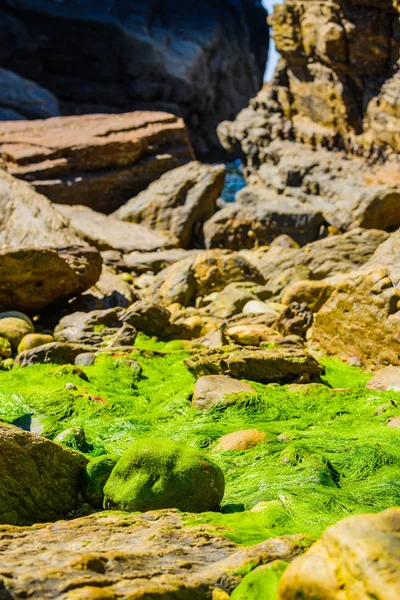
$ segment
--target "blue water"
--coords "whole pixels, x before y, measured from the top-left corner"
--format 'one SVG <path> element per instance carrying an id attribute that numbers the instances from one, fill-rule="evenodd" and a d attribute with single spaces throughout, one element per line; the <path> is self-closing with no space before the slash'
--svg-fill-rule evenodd
<path id="1" fill-rule="evenodd" d="M 223 191 L 221 195 L 222 199 L 226 202 L 234 202 L 236 193 L 241 189 L 246 186 L 246 183 L 243 174 L 242 164 L 239 159 L 232 162 L 226 164 L 226 176 L 225 185 Z"/>

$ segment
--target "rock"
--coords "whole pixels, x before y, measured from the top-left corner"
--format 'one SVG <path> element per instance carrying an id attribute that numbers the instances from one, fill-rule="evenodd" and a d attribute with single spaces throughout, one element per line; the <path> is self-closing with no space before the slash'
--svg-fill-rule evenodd
<path id="1" fill-rule="evenodd" d="M 197 227 L 211 217 L 216 212 L 216 203 L 223 190 L 225 178 L 225 167 L 221 165 L 208 165 L 197 162 L 193 162 L 168 172 L 157 181 L 151 184 L 148 189 L 131 199 L 112 215 L 117 219 L 145 225 L 153 230 L 168 231 L 177 237 L 183 248 L 193 247 Z"/>
<path id="2" fill-rule="evenodd" d="M 263 599 L 267 600 L 275 598 L 278 591 L 279 583 L 282 576 L 288 566 L 288 562 L 277 560 L 266 565 L 260 566 L 251 571 L 244 578 L 240 585 L 234 591 L 231 596 L 231 600 L 248 600 L 255 598 Z"/>
<path id="3" fill-rule="evenodd" d="M 324 222 L 322 214 L 319 210 L 301 203 L 294 198 L 278 196 L 260 186 L 258 187 L 246 187 L 239 191 L 236 197 L 237 204 L 226 207 L 216 213 L 204 226 L 204 236 L 206 248 L 223 248 L 237 251 L 244 248 L 251 248 L 270 244 L 274 239 L 282 234 L 290 235 L 301 246 L 317 239 L 321 226 Z"/>
<path id="4" fill-rule="evenodd" d="M 84 352 L 77 355 L 74 361 L 75 366 L 84 367 L 91 366 L 95 363 L 96 357 L 96 355 L 92 352 Z"/>
<path id="5" fill-rule="evenodd" d="M 69 304 L 70 310 L 74 312 L 84 312 L 121 307 L 126 308 L 139 298 L 131 286 L 124 281 L 110 268 L 103 264 L 101 274 L 99 280 L 86 292 L 77 298 Z"/>
<path id="6" fill-rule="evenodd" d="M 54 342 L 53 336 L 45 334 L 31 333 L 24 336 L 19 343 L 17 352 L 19 354 L 25 351 L 37 348 L 43 345 Z"/>
<path id="7" fill-rule="evenodd" d="M 296 559 L 283 574 L 279 587 L 278 596 L 279 600 L 293 600 L 302 596 L 319 600 L 342 598 L 346 600 L 357 598 L 366 600 L 373 596 L 378 600 L 395 599 L 398 594 L 398 584 L 400 572 L 400 554 L 398 541 L 400 529 L 400 508 L 392 508 L 381 513 L 355 516 L 349 517 L 327 529 L 320 539 L 303 556 Z"/>
<path id="8" fill-rule="evenodd" d="M 298 378 L 304 375 L 317 376 L 321 375 L 322 370 L 318 363 L 312 356 L 301 350 L 295 349 L 257 349 L 244 347 L 239 349 L 213 349 L 193 355 L 185 360 L 186 367 L 197 377 L 221 374 L 228 375 L 234 378 L 244 378 L 249 380 L 267 383 L 272 381 L 276 382 Z"/>
<path id="9" fill-rule="evenodd" d="M 9 341 L 13 350 L 16 351 L 22 339 L 28 334 L 32 334 L 34 331 L 34 327 L 29 317 L 17 311 L 0 312 L 0 336 Z"/>
<path id="10" fill-rule="evenodd" d="M 133 252 L 124 256 L 123 259 L 123 266 L 137 273 L 145 273 L 149 271 L 156 273 L 173 264 L 188 257 L 196 257 L 201 251 L 199 250 L 187 250 L 179 248 L 156 252 Z"/>
<path id="11" fill-rule="evenodd" d="M 312 326 L 313 320 L 313 316 L 306 303 L 300 303 L 294 302 L 289 305 L 278 318 L 276 325 L 277 328 L 280 333 L 285 336 L 292 335 L 296 335 L 300 337 L 305 337 L 308 329 Z"/>
<path id="12" fill-rule="evenodd" d="M 47 90 L 37 84 L 14 73 L 0 67 L 0 120 L 4 121 L 20 119 L 36 119 L 53 117 L 59 115 L 59 111 L 56 98 Z"/>
<path id="13" fill-rule="evenodd" d="M 282 297 L 282 304 L 289 306 L 293 303 L 305 303 L 312 312 L 318 312 L 332 294 L 335 288 L 335 284 L 328 279 L 320 281 L 305 280 L 294 282 L 287 287 Z"/>
<path id="14" fill-rule="evenodd" d="M 379 391 L 393 391 L 400 392 L 400 367 L 389 366 L 380 370 L 376 372 L 374 376 L 367 382 L 366 387 L 369 389 Z"/>
<path id="15" fill-rule="evenodd" d="M 88 460 L 81 455 L 63 448 L 59 445 L 37 435 L 5 423 L 0 423 L 0 437 L 1 461 L 0 468 L 2 484 L 0 488 L 0 523 L 5 523 L 13 525 L 28 525 L 39 522 L 54 521 L 65 517 L 76 508 L 80 477 Z"/>
<path id="16" fill-rule="evenodd" d="M 150 336 L 157 336 L 162 337 L 169 324 L 171 315 L 169 311 L 163 307 L 144 300 L 138 300 L 129 307 L 122 319 L 128 321 L 127 322 L 138 330 Z"/>
<path id="17" fill-rule="evenodd" d="M 203 296 L 215 291 L 220 291 L 230 283 L 238 281 L 248 281 L 263 284 L 264 280 L 257 269 L 250 264 L 246 259 L 238 254 L 222 250 L 211 250 L 202 252 L 196 256 L 185 259 L 174 264 L 158 273 L 154 280 L 147 289 L 147 294 L 154 301 L 164 306 L 177 302 L 188 307 L 199 296 Z"/>
<path id="18" fill-rule="evenodd" d="M 54 440 L 59 443 L 74 450 L 85 453 L 93 450 L 93 446 L 92 446 L 87 443 L 85 431 L 82 427 L 76 427 L 74 428 L 66 429 L 57 435 Z"/>
<path id="19" fill-rule="evenodd" d="M 102 260 L 98 251 L 92 248 L 77 247 L 58 250 L 29 248 L 10 250 L 0 250 L 0 306 L 4 309 L 10 308 L 25 311 L 34 311 L 39 310 L 54 302 L 78 295 L 96 283 L 100 276 Z"/>
<path id="20" fill-rule="evenodd" d="M 252 386 L 245 382 L 239 381 L 226 375 L 210 375 L 199 377 L 195 385 L 192 401 L 193 406 L 199 410 L 209 410 L 219 403 L 225 403 L 230 401 L 225 398 L 232 394 L 248 393 L 255 394 L 256 392 Z"/>
<path id="21" fill-rule="evenodd" d="M 172 248 L 178 245 L 178 239 L 165 228 L 164 232 L 153 231 L 148 227 L 134 223 L 125 223 L 95 211 L 85 206 L 54 205 L 56 209 L 61 213 L 84 240 L 101 251 L 110 250 L 118 250 L 124 253 L 128 253 L 139 250 L 143 252 L 154 251 L 158 249 Z"/>
<path id="22" fill-rule="evenodd" d="M 275 330 L 264 324 L 250 323 L 248 324 L 241 324 L 228 327 L 224 332 L 226 337 L 233 342 L 240 345 L 249 346 L 259 346 L 264 342 L 274 342 L 277 337 L 281 337 Z"/>
<path id="23" fill-rule="evenodd" d="M 3 337 L 0 337 L 0 358 L 4 358 L 6 359 L 10 357 L 12 353 L 12 349 L 11 344 L 9 340 Z"/>
<path id="24" fill-rule="evenodd" d="M 394 417 L 388 420 L 388 427 L 395 429 L 400 429 L 400 417 Z"/>
<path id="25" fill-rule="evenodd" d="M 271 324 L 276 320 L 282 310 L 278 309 L 279 304 L 275 303 L 256 301 L 250 301 L 245 304 L 242 311 L 244 315 L 265 315 L 270 316 Z"/>
<path id="26" fill-rule="evenodd" d="M 59 342 L 77 343 L 95 347 L 106 346 L 114 346 L 119 332 L 125 323 L 131 326 L 124 310 L 120 308 L 112 308 L 114 309 L 92 311 L 88 313 L 80 312 L 70 314 L 62 318 L 54 331 L 54 338 Z M 135 330 L 133 341 L 136 336 Z"/>
<path id="27" fill-rule="evenodd" d="M 384 267 L 388 269 L 391 278 L 395 286 L 400 287 L 400 229 L 399 229 L 377 247 L 374 253 L 366 264 L 366 267 L 377 267 L 381 268 Z"/>
<path id="28" fill-rule="evenodd" d="M 185 526 L 184 518 L 175 511 L 160 511 L 143 515 L 137 514 L 97 513 L 87 517 L 29 528 L 17 529 L 5 526 L 1 527 L 2 580 L 12 596 L 22 596 L 29 592 L 45 600 L 53 599 L 62 594 L 66 600 L 101 599 L 114 600 L 118 597 L 178 597 L 183 595 L 194 599 L 211 598 L 215 588 L 222 584 L 230 593 L 242 579 L 237 573 L 246 573 L 256 565 L 264 564 L 277 559 L 288 561 L 303 551 L 304 536 L 288 536 L 270 539 L 258 545 L 244 548 L 216 534 Z M 33 565 L 31 558 L 33 554 L 39 558 Z"/>
<path id="29" fill-rule="evenodd" d="M 85 497 L 92 506 L 96 508 L 103 508 L 104 492 L 104 487 L 109 478 L 114 467 L 118 461 L 119 457 L 115 455 L 104 455 L 99 457 L 94 458 L 87 464 L 84 476 L 83 485 L 83 489 Z"/>
<path id="30" fill-rule="evenodd" d="M 3 123 L 0 139 L 0 153 L 6 156 L 5 166 L 9 173 L 32 184 L 37 191 L 56 203 L 88 206 L 100 212 L 109 213 L 115 210 L 135 194 L 141 191 L 167 171 L 187 162 L 194 157 L 183 120 L 164 112 L 138 112 L 116 115 L 91 115 L 60 117 L 34 122 L 13 122 Z M 35 142 L 39 136 L 41 141 L 40 153 Z"/>
<path id="31" fill-rule="evenodd" d="M 17 7 L 2 7 L 1 21 L 6 22 L 4 34 L 6 59 L 0 63 L 22 74 L 29 73 L 32 80 L 45 82 L 61 101 L 64 113 L 126 111 L 138 108 L 169 111 L 183 116 L 187 121 L 199 153 L 218 148 L 215 127 L 224 119 L 233 118 L 258 90 L 262 83 L 268 52 L 269 37 L 265 11 L 256 0 L 240 0 L 228 4 L 221 2 L 211 5 L 204 1 L 191 5 L 175 0 L 168 7 L 155 4 L 155 0 L 146 0 L 133 6 L 125 2 L 122 6 L 115 0 L 104 6 L 91 1 L 83 6 L 79 2 L 38 4 L 33 0 L 26 0 Z M 75 45 L 70 45 L 69 24 L 76 23 Z M 111 131 L 120 129 L 110 126 Z M 177 142 L 175 152 L 180 149 Z"/>
<path id="32" fill-rule="evenodd" d="M 39 347 L 34 349 L 25 351 L 19 354 L 15 359 L 14 366 L 25 367 L 37 364 L 47 364 L 51 363 L 61 365 L 69 364 L 71 365 L 75 363 L 75 360 L 78 355 L 92 350 L 91 346 L 86 346 L 81 344 L 65 343 L 56 341 Z"/>
<path id="33" fill-rule="evenodd" d="M 9 175 L 4 169 L 0 168 L 0 245 L 4 248 L 18 248 L 22 246 L 43 247 L 65 247 L 77 245 L 86 245 L 78 234 L 69 224 L 67 220 L 57 211 L 49 200 L 42 195 L 37 193 L 29 184 Z"/>
<path id="34" fill-rule="evenodd" d="M 202 452 L 174 441 L 159 439 L 136 441 L 121 457 L 114 468 L 104 488 L 104 506 L 108 509 L 126 510 L 130 512 L 162 509 L 167 508 L 177 508 L 182 511 L 198 512 L 213 511 L 218 509 L 223 498 L 225 485 L 222 471 Z"/>
<path id="35" fill-rule="evenodd" d="M 217 445 L 214 449 L 214 451 L 243 451 L 248 450 L 264 442 L 266 438 L 266 434 L 256 429 L 251 429 L 247 430 L 233 432 L 224 436 L 219 440 Z"/>
<path id="36" fill-rule="evenodd" d="M 265 299 L 269 297 L 269 293 L 261 285 L 250 282 L 245 281 L 241 282 L 234 282 L 227 285 L 222 291 L 218 293 L 215 299 L 208 305 L 207 309 L 213 316 L 221 318 L 228 318 L 241 312 L 251 301 L 255 302 L 259 299 Z"/>
<path id="37" fill-rule="evenodd" d="M 355 229 L 344 234 L 325 238 L 307 245 L 299 249 L 276 247 L 254 251 L 244 251 L 240 253 L 260 271 L 266 282 L 266 287 L 272 295 L 279 297 L 283 294 L 285 288 L 294 282 L 305 280 L 321 280 L 353 271 L 365 264 L 370 260 L 379 246 L 389 238 L 388 234 L 378 230 L 369 230 Z"/>
<path id="38" fill-rule="evenodd" d="M 312 330 L 312 342 L 329 354 L 338 356 L 344 359 L 356 357 L 363 366 L 369 368 L 380 368 L 390 364 L 400 366 L 400 291 L 394 284 L 387 268 L 365 267 L 346 276 L 345 280 L 339 285 L 326 303 L 314 317 L 314 324 Z"/>

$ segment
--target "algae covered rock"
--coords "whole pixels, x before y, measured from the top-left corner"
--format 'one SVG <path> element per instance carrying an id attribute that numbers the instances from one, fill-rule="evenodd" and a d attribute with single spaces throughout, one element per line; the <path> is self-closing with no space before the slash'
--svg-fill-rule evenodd
<path id="1" fill-rule="evenodd" d="M 37 435 L 5 423 L 0 423 L 0 481 L 0 523 L 15 525 L 26 525 L 38 522 L 54 521 L 63 518 L 76 508 L 80 479 L 87 459 L 81 455 Z"/>
<path id="2" fill-rule="evenodd" d="M 0 358 L 4 358 L 6 359 L 10 357 L 12 353 L 12 348 L 10 343 L 8 339 L 5 338 L 0 336 Z"/>
<path id="3" fill-rule="evenodd" d="M 322 374 L 322 369 L 314 357 L 300 349 L 281 348 L 277 349 L 256 349 L 252 347 L 234 348 L 225 347 L 201 352 L 186 359 L 185 363 L 190 372 L 197 377 L 209 375 L 224 374 L 238 379 L 242 378 L 260 382 L 284 381 L 291 380 L 304 376 L 318 376 Z"/>
<path id="4" fill-rule="evenodd" d="M 174 441 L 159 439 L 145 439 L 136 442 L 123 454 L 114 468 L 104 488 L 104 508 L 123 510 L 133 512 L 138 511 L 142 512 L 167 508 L 176 508 L 182 511 L 199 512 L 218 510 L 224 495 L 224 476 L 220 468 L 216 465 L 201 451 Z"/>
<path id="5" fill-rule="evenodd" d="M 231 600 L 276 600 L 276 596 L 280 580 L 282 575 L 288 566 L 287 562 L 280 560 L 275 560 L 268 564 L 260 566 L 248 573 L 240 584 L 234 591 L 231 596 Z"/>
<path id="6" fill-rule="evenodd" d="M 8 340 L 11 345 L 13 350 L 17 350 L 19 344 L 24 336 L 34 332 L 34 327 L 32 321 L 25 315 L 17 311 L 9 311 L 0 313 L 0 336 Z"/>
<path id="7" fill-rule="evenodd" d="M 115 455 L 104 455 L 91 460 L 86 467 L 83 483 L 83 488 L 84 494 L 88 502 L 95 508 L 102 508 L 104 497 L 104 487 L 108 480 L 113 469 L 118 461 L 119 457 Z"/>
<path id="8" fill-rule="evenodd" d="M 56 436 L 55 441 L 74 450 L 85 453 L 90 452 L 94 447 L 88 443 L 86 439 L 86 435 L 85 430 L 81 427 L 76 427 L 74 428 L 66 429 Z"/>
<path id="9" fill-rule="evenodd" d="M 400 566 L 400 508 L 393 508 L 374 515 L 370 514 L 349 517 L 327 529 L 319 541 L 310 548 L 305 554 L 294 561 L 285 572 L 280 583 L 278 595 L 278 600 L 295 600 L 301 598 L 309 598 L 315 600 L 355 600 L 369 600 L 373 598 L 377 600 L 396 600 L 399 596 Z"/>
<path id="10" fill-rule="evenodd" d="M 207 410 L 211 408 L 222 401 L 227 395 L 245 393 L 256 394 L 255 390 L 248 383 L 236 380 L 226 375 L 207 375 L 199 378 L 195 385 L 192 401 L 194 407 L 200 410 Z"/>

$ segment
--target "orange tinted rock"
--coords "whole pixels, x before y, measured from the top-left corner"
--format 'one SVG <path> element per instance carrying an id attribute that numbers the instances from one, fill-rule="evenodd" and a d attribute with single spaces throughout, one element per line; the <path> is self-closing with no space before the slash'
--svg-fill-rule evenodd
<path id="1" fill-rule="evenodd" d="M 214 449 L 215 451 L 230 450 L 234 450 L 241 451 L 248 450 L 262 443 L 266 440 L 266 434 L 256 429 L 250 429 L 241 431 L 233 432 L 222 437 Z"/>

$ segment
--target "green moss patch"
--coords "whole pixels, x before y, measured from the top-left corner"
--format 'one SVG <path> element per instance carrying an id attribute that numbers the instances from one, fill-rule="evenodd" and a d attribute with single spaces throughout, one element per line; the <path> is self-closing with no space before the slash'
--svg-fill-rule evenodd
<path id="1" fill-rule="evenodd" d="M 188 527 L 203 524 L 242 544 L 257 543 L 271 536 L 293 533 L 301 533 L 317 537 L 325 527 L 350 514 L 375 511 L 400 504 L 400 431 L 386 427 L 388 418 L 400 415 L 400 395 L 393 392 L 380 393 L 364 389 L 370 375 L 331 359 L 324 359 L 325 373 L 321 379 L 326 385 L 294 386 L 265 385 L 251 382 L 257 393 L 240 395 L 233 404 L 220 405 L 208 412 L 197 411 L 190 405 L 195 381 L 183 363 L 187 354 L 180 343 L 164 344 L 143 336 L 138 336 L 138 351 L 129 356 L 118 354 L 99 357 L 93 366 L 82 368 L 83 373 L 70 368 L 42 365 L 0 372 L 0 420 L 40 423 L 42 434 L 52 439 L 66 429 L 83 427 L 91 450 L 89 456 L 111 454 L 120 456 L 134 441 L 146 438 L 159 438 L 180 441 L 207 452 L 224 472 L 226 484 L 223 512 L 185 516 Z M 267 434 L 265 443 L 246 451 L 213 451 L 219 438 L 230 432 L 255 428 Z M 131 367 L 128 358 L 140 364 L 141 374 Z M 72 383 L 77 390 L 65 390 L 66 383 Z M 376 416 L 376 407 L 388 406 Z M 258 512 L 249 512 L 259 503 Z"/>

